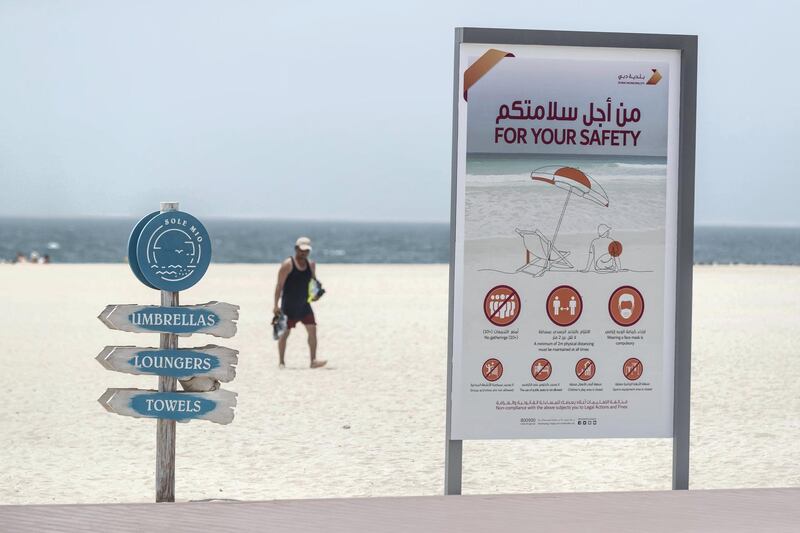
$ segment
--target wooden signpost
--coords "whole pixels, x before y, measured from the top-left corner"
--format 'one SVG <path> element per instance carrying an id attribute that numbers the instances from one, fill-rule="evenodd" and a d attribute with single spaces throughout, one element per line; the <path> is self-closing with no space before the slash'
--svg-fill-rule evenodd
<path id="1" fill-rule="evenodd" d="M 156 482 L 156 502 L 173 502 L 175 482 L 175 423 L 199 419 L 226 425 L 233 420 L 237 393 L 219 389 L 219 383 L 234 380 L 239 351 L 214 345 L 191 348 L 178 348 L 178 337 L 201 333 L 229 339 L 235 335 L 239 306 L 221 302 L 179 306 L 179 291 L 187 289 L 199 281 L 210 264 L 211 240 L 203 225 L 190 214 L 178 211 L 178 203 L 166 202 L 161 204 L 161 211 L 148 214 L 133 228 L 128 244 L 130 268 L 138 280 L 147 286 L 161 292 L 161 305 L 109 305 L 97 317 L 110 329 L 136 333 L 160 333 L 160 347 L 106 346 L 96 358 L 107 369 L 131 374 L 160 376 L 158 390 L 110 388 L 97 400 L 106 410 L 124 416 L 157 419 Z M 179 379 L 184 390 L 176 391 Z"/>

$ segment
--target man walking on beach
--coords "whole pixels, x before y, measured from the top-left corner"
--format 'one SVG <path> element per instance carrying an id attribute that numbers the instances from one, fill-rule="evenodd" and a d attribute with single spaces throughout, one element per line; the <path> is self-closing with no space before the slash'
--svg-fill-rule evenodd
<path id="1" fill-rule="evenodd" d="M 278 339 L 279 359 L 279 367 L 284 369 L 285 363 L 284 359 L 287 341 L 291 331 L 298 322 L 304 323 L 308 334 L 308 342 L 310 353 L 310 365 L 311 369 L 325 366 L 327 361 L 316 359 L 317 342 L 315 317 L 309 302 L 317 299 L 318 297 L 309 298 L 309 285 L 312 279 L 316 279 L 315 270 L 315 262 L 307 260 L 312 249 L 310 239 L 306 237 L 301 237 L 296 240 L 294 257 L 290 257 L 283 261 L 279 269 L 274 298 L 274 314 L 278 315 L 282 311 L 288 319 L 286 332 Z"/>

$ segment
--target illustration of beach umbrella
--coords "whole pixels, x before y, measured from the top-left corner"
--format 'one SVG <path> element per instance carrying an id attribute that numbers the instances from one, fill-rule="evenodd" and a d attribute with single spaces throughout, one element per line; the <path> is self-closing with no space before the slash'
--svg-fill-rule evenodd
<path id="1" fill-rule="evenodd" d="M 550 241 L 546 261 L 548 270 L 551 260 L 550 255 L 554 247 L 567 206 L 572 195 L 576 195 L 604 207 L 609 207 L 608 197 L 602 186 L 589 176 L 580 170 L 572 167 L 546 166 L 537 169 L 531 172 L 531 180 L 540 181 L 568 191 L 553 237 Z"/>

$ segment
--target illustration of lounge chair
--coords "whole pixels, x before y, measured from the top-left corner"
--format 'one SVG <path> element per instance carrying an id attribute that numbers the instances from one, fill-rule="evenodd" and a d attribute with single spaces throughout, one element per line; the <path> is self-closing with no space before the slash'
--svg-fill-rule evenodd
<path id="1" fill-rule="evenodd" d="M 548 270 L 571 270 L 575 268 L 568 259 L 570 252 L 558 249 L 540 230 L 523 230 L 515 227 L 515 232 L 521 236 L 526 251 L 525 264 L 516 270 L 516 272 L 524 271 L 532 267 L 539 270 L 533 275 L 538 277 Z"/>

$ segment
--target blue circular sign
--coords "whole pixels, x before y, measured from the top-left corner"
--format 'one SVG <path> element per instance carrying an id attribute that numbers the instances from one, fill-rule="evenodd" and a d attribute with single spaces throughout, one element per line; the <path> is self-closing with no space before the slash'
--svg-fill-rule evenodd
<path id="1" fill-rule="evenodd" d="M 148 284 L 160 290 L 177 291 L 188 289 L 201 279 L 209 266 L 211 257 L 211 243 L 209 235 L 203 225 L 192 215 L 179 211 L 168 211 L 158 213 L 146 222 L 139 235 L 136 250 L 136 259 L 141 273 Z"/>
<path id="2" fill-rule="evenodd" d="M 146 224 L 148 222 L 160 212 L 156 211 L 145 216 L 136 224 L 129 236 L 127 254 L 129 266 L 138 280 L 147 286 L 154 289 L 156 288 L 146 280 L 141 271 L 139 265 L 137 258 L 137 248 L 139 235 Z"/>

